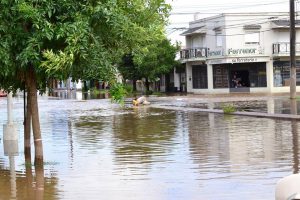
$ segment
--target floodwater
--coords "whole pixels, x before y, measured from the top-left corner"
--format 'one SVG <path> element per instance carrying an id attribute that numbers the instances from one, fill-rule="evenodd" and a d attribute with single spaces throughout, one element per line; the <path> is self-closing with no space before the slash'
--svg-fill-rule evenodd
<path id="1" fill-rule="evenodd" d="M 44 167 L 42 172 L 34 167 L 26 165 L 23 150 L 23 103 L 22 98 L 14 98 L 14 118 L 19 130 L 18 154 L 11 155 L 5 150 L 3 140 L 0 143 L 0 200 L 13 199 L 24 200 L 31 199 L 48 200 L 56 199 L 81 200 L 85 199 L 126 200 L 174 200 L 178 199 L 199 200 L 221 200 L 250 199 L 263 200 L 274 199 L 276 181 L 283 177 L 299 171 L 299 132 L 300 124 L 294 121 L 235 116 L 207 113 L 176 111 L 164 109 L 158 109 L 151 106 L 132 108 L 129 104 L 124 107 L 111 103 L 109 99 L 94 99 L 86 100 L 50 98 L 44 97 L 39 99 L 41 128 L 43 137 L 44 153 Z M 180 98 L 158 98 L 152 100 L 153 104 L 165 104 L 177 106 L 187 106 Z M 0 124 L 6 123 L 6 98 L 0 98 Z M 0 125 L 0 138 L 2 139 L 3 127 Z"/>

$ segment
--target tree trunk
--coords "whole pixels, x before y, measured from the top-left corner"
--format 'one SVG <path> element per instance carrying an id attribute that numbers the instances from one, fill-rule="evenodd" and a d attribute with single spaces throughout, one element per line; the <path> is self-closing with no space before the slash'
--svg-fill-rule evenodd
<path id="1" fill-rule="evenodd" d="M 84 92 L 88 91 L 87 85 L 86 81 L 83 81 L 84 87 L 83 88 Z M 104 88 L 105 90 L 105 87 Z"/>
<path id="2" fill-rule="evenodd" d="M 149 84 L 150 86 L 149 81 L 147 77 L 145 82 L 146 90 L 148 92 L 150 87 Z"/>
<path id="3" fill-rule="evenodd" d="M 136 81 L 138 81 L 134 79 L 132 85 L 133 83 L 133 91 L 136 92 L 137 90 Z"/>
<path id="4" fill-rule="evenodd" d="M 27 97 L 26 114 L 24 128 L 24 146 L 25 158 L 29 156 L 31 160 L 31 124 L 32 120 L 31 109 L 31 100 L 30 89 L 28 86 L 27 93 Z"/>
<path id="5" fill-rule="evenodd" d="M 36 75 L 33 66 L 30 66 L 29 71 L 29 78 L 27 87 L 29 88 L 29 92 L 28 95 L 30 95 L 30 103 L 29 101 L 31 107 L 32 121 L 33 134 L 35 150 L 35 165 L 43 165 L 43 149 L 41 133 L 40 128 L 39 117 L 37 95 L 37 84 Z"/>

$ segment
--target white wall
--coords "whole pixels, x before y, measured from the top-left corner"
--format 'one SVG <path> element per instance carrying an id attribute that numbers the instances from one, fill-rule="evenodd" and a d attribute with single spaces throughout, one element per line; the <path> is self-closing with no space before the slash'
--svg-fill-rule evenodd
<path id="1" fill-rule="evenodd" d="M 229 48 L 238 49 L 256 48 L 263 50 L 261 55 L 248 55 L 251 56 L 263 56 L 270 61 L 266 61 L 267 81 L 267 88 L 251 88 L 250 92 L 289 92 L 289 87 L 273 87 L 273 44 L 280 42 L 290 42 L 290 37 L 289 28 L 275 28 L 274 24 L 271 20 L 278 19 L 289 19 L 289 13 L 277 13 L 246 13 L 224 14 L 194 21 L 190 23 L 190 28 L 205 26 L 206 32 L 205 37 L 202 35 L 196 35 L 186 37 L 187 43 L 191 47 L 206 47 L 213 51 L 222 49 L 225 57 Z M 195 61 L 186 63 L 187 69 L 187 91 L 195 93 L 228 93 L 230 89 L 213 89 L 213 80 L 212 65 L 208 65 L 207 71 L 208 73 L 208 89 L 192 89 L 192 65 L 200 64 L 199 62 Z M 256 31 L 260 31 L 260 44 L 245 44 L 245 33 L 250 30 L 244 30 L 244 25 L 259 25 L 262 27 Z M 216 47 L 216 30 L 222 30 L 223 38 L 223 43 L 222 47 Z M 300 28 L 296 28 L 296 41 L 300 43 Z M 243 54 L 239 55 L 230 55 L 233 56 L 240 56 L 247 57 L 247 54 Z M 217 58 L 209 58 L 212 59 L 219 59 Z M 296 88 L 299 90 L 300 86 Z"/>
<path id="2" fill-rule="evenodd" d="M 177 87 L 177 90 L 180 90 L 180 74 L 176 73 L 175 67 L 174 69 L 174 73 L 173 71 L 174 77 L 174 87 Z"/>

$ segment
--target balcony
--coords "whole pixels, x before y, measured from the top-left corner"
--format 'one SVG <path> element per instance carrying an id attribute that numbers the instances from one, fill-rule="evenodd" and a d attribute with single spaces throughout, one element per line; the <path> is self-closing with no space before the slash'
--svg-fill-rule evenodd
<path id="1" fill-rule="evenodd" d="M 180 51 L 180 60 L 187 60 L 185 61 L 189 60 L 198 61 L 198 60 L 200 61 L 204 61 L 206 59 L 207 55 L 207 48 L 201 47 L 199 48 L 183 49 Z"/>
<path id="2" fill-rule="evenodd" d="M 290 43 L 286 42 L 281 42 L 279 43 L 274 43 L 273 46 L 273 55 L 278 56 L 289 56 L 290 54 Z M 296 43 L 295 50 L 296 48 L 296 55 L 300 55 L 300 43 Z"/>

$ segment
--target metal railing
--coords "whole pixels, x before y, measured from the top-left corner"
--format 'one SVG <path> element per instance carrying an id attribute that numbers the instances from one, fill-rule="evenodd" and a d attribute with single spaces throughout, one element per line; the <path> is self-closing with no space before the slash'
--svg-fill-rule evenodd
<path id="1" fill-rule="evenodd" d="M 278 43 L 273 43 L 273 54 L 282 54 L 286 55 L 290 53 L 290 43 L 286 42 L 282 42 Z M 296 54 L 300 54 L 300 43 L 296 43 Z"/>
<path id="2" fill-rule="evenodd" d="M 206 58 L 207 56 L 207 48 L 203 47 L 199 47 L 201 48 L 194 48 L 186 49 L 182 49 L 180 52 L 180 59 L 187 59 L 202 58 Z"/>

